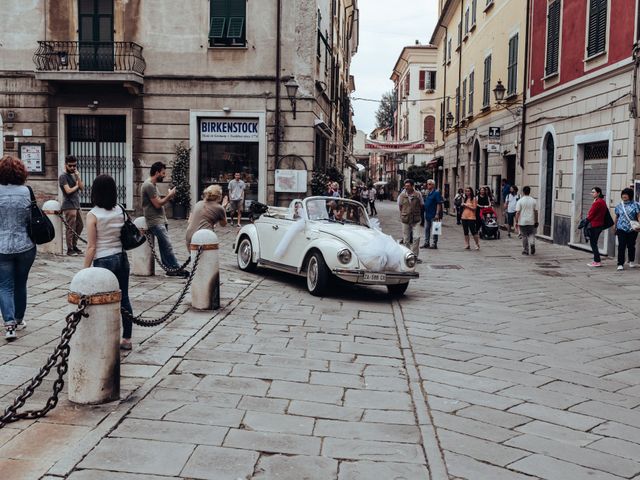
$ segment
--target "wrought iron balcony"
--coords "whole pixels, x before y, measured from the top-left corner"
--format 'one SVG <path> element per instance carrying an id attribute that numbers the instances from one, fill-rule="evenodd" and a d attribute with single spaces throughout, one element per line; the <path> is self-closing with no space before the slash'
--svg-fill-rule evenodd
<path id="1" fill-rule="evenodd" d="M 133 42 L 90 42 L 68 41 L 38 41 L 39 46 L 33 57 L 36 68 L 36 77 L 45 80 L 56 80 L 60 81 L 69 80 L 132 81 L 141 84 L 146 66 L 142 53 L 143 47 Z"/>

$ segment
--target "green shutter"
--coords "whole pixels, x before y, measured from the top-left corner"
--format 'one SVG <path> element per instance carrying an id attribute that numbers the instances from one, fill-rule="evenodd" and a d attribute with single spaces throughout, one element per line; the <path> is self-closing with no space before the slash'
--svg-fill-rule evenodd
<path id="1" fill-rule="evenodd" d="M 509 40 L 509 54 L 508 73 L 508 77 L 507 94 L 512 95 L 516 93 L 517 87 L 517 66 L 518 44 L 518 33 Z"/>
<path id="2" fill-rule="evenodd" d="M 220 39 L 224 37 L 224 33 L 226 24 L 226 17 L 211 17 L 209 36 L 209 38 Z"/>
<path id="3" fill-rule="evenodd" d="M 589 11 L 589 26 L 587 52 L 587 56 L 590 57 L 604 51 L 606 46 L 607 9 L 607 0 L 590 0 Z"/>
<path id="4" fill-rule="evenodd" d="M 246 0 L 210 0 L 210 30 L 209 35 L 210 39 L 216 43 L 237 44 L 244 43 L 245 37 L 246 11 Z"/>
<path id="5" fill-rule="evenodd" d="M 560 28 L 560 0 L 556 0 L 549 4 L 547 19 L 547 53 L 545 75 L 549 75 L 557 73 L 559 64 L 559 50 Z"/>

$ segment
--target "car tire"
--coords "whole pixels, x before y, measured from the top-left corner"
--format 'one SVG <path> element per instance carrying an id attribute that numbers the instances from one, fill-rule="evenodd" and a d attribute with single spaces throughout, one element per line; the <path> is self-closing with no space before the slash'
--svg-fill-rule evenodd
<path id="1" fill-rule="evenodd" d="M 324 260 L 322 254 L 315 252 L 308 259 L 306 267 L 306 272 L 307 288 L 310 293 L 315 296 L 322 296 L 327 290 L 329 282 L 330 273 L 325 261 Z"/>
<path id="2" fill-rule="evenodd" d="M 253 256 L 253 248 L 252 243 L 249 237 L 244 236 L 240 241 L 237 250 L 237 264 L 240 270 L 248 272 L 252 272 L 256 270 L 258 264 L 252 260 Z"/>
<path id="3" fill-rule="evenodd" d="M 397 296 L 403 296 L 406 291 L 408 287 L 409 283 L 407 282 L 408 283 L 404 283 L 387 285 L 388 292 L 390 295 Z"/>

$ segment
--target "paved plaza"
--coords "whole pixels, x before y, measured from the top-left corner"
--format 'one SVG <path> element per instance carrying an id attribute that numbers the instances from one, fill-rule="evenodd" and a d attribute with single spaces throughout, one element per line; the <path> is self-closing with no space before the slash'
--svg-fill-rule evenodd
<path id="1" fill-rule="evenodd" d="M 398 301 L 388 297 L 384 287 L 339 287 L 326 298 L 311 297 L 302 278 L 264 271 L 252 275 L 238 270 L 230 247 L 237 229 L 229 227 L 217 230 L 221 240 L 222 308 L 215 312 L 189 311 L 189 297 L 174 319 L 154 329 L 134 326 L 134 351 L 123 354 L 121 401 L 99 406 L 74 406 L 62 394 L 60 405 L 42 420 L 16 422 L 0 430 L 0 479 L 68 479 L 72 480 L 249 479 L 307 480 L 424 479 L 522 480 L 534 478 L 566 480 L 640 478 L 640 318 L 640 271 L 615 272 L 615 261 L 605 258 L 605 268 L 588 270 L 588 253 L 540 242 L 536 256 L 522 257 L 518 238 L 483 242 L 480 252 L 463 250 L 462 230 L 448 217 L 438 250 L 421 250 L 420 279 L 412 282 L 406 296 Z M 36 373 L 54 347 L 69 309 L 65 296 L 71 279 L 81 266 L 81 259 L 40 255 L 31 273 L 27 327 L 16 342 L 0 344 L 0 397 L 2 409 L 11 402 L 24 383 Z M 153 319 L 169 309 L 185 281 L 159 276 L 151 278 L 132 277 L 131 295 L 134 312 Z M 400 230 L 394 203 L 377 202 L 384 230 L 398 238 Z M 185 259 L 184 222 L 172 222 L 171 229 L 179 260 Z M 43 384 L 26 407 L 40 406 L 50 394 L 52 379 Z"/>

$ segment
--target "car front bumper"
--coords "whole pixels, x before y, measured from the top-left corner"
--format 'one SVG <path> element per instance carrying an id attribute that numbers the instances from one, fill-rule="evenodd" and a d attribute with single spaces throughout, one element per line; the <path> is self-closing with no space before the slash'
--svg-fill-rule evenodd
<path id="1" fill-rule="evenodd" d="M 393 271 L 375 272 L 366 271 L 361 269 L 349 269 L 335 268 L 332 272 L 334 275 L 343 280 L 353 283 L 376 285 L 390 285 L 408 283 L 411 279 L 419 278 L 419 273 L 415 272 L 397 272 Z M 365 279 L 365 274 L 373 274 L 375 275 L 382 274 L 386 275 L 384 280 L 377 280 Z"/>

